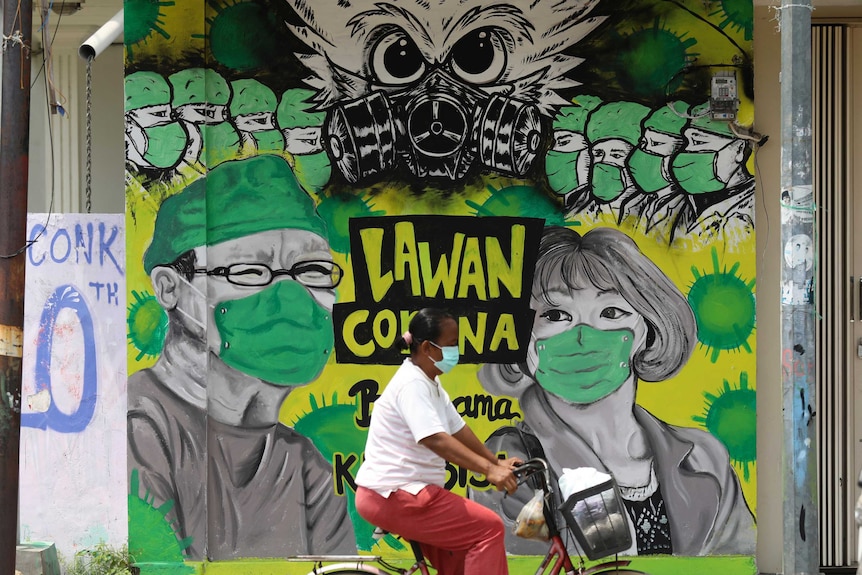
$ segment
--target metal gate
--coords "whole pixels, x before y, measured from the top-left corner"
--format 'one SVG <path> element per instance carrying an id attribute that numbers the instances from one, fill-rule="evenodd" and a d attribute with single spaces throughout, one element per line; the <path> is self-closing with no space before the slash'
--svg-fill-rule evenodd
<path id="1" fill-rule="evenodd" d="M 816 336 L 817 360 L 818 483 L 819 495 L 820 562 L 822 567 L 848 566 L 856 562 L 856 525 L 853 517 L 858 469 L 855 421 L 854 363 L 858 362 L 856 344 L 856 325 L 862 326 L 862 269 L 854 261 L 854 245 L 862 238 L 862 234 L 854 238 L 854 201 L 851 183 L 853 159 L 852 148 L 852 52 L 850 44 L 852 29 L 843 24 L 814 24 L 812 28 L 812 100 L 813 183 L 817 208 L 818 284 L 816 300 L 820 319 Z"/>

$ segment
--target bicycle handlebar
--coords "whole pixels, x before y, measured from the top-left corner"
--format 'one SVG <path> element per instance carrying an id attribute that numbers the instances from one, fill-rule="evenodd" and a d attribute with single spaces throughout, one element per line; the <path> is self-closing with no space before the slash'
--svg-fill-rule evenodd
<path id="1" fill-rule="evenodd" d="M 526 482 L 529 478 L 538 473 L 542 474 L 544 481 L 544 490 L 547 494 L 552 492 L 549 469 L 546 460 L 539 458 L 532 458 L 517 466 L 513 471 L 513 473 L 517 479 L 518 487 Z"/>

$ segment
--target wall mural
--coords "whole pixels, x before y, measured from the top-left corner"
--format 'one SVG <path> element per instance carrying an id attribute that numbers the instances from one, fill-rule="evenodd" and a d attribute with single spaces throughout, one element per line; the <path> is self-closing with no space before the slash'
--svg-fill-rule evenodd
<path id="1" fill-rule="evenodd" d="M 444 306 L 459 318 L 462 363 L 442 380 L 457 408 L 493 450 L 519 455 L 544 454 L 557 476 L 565 468 L 592 466 L 615 474 L 631 519 L 633 567 L 660 574 L 693 556 L 728 573 L 754 573 L 756 497 L 754 153 L 758 144 L 745 128 L 753 122 L 751 1 L 623 0 L 484 0 L 308 2 L 304 0 L 126 0 L 125 77 L 129 399 L 128 418 L 129 543 L 142 565 L 193 572 L 209 561 L 240 574 L 246 561 L 271 560 L 284 573 L 288 555 L 376 553 L 404 557 L 405 544 L 391 535 L 378 542 L 353 506 L 355 483 L 373 403 L 403 357 L 391 347 L 417 309 Z M 447 487 L 483 502 L 511 523 L 524 501 L 499 496 L 482 477 L 449 464 Z M 738 114 L 709 99 L 716 77 L 738 83 Z M 506 548 L 515 555 L 543 554 L 542 544 L 510 536 Z"/>

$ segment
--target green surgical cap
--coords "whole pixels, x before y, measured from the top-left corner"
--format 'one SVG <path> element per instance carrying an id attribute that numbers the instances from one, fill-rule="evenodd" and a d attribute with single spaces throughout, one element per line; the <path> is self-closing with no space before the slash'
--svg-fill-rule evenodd
<path id="1" fill-rule="evenodd" d="M 154 72 L 140 71 L 126 76 L 124 80 L 125 105 L 123 110 L 127 111 L 149 106 L 167 104 L 171 102 L 171 91 L 168 82 L 160 75 Z"/>
<path id="2" fill-rule="evenodd" d="M 144 254 L 144 269 L 148 275 L 156 266 L 170 264 L 185 252 L 204 245 L 213 245 L 265 231 L 284 229 L 296 229 L 310 231 L 326 239 L 326 224 L 317 213 L 312 198 L 300 188 L 288 163 L 281 156 L 263 155 L 244 159 L 225 162 L 212 169 L 205 178 L 200 178 L 178 193 L 166 199 L 162 204 L 157 215 L 152 242 Z"/>
<path id="3" fill-rule="evenodd" d="M 682 102 L 672 102 L 653 111 L 643 124 L 643 129 L 650 129 L 670 135 L 681 136 L 687 120 L 687 105 Z M 673 111 L 668 107 L 673 106 Z"/>
<path id="4" fill-rule="evenodd" d="M 190 68 L 175 73 L 169 76 L 168 80 L 173 90 L 173 97 L 172 106 L 177 107 L 188 104 L 197 104 L 204 103 L 206 99 L 205 72 L 203 68 Z"/>
<path id="5" fill-rule="evenodd" d="M 205 72 L 206 92 L 207 102 L 211 104 L 220 105 L 225 105 L 230 101 L 231 95 L 231 90 L 226 80 L 218 73 L 211 69 L 207 68 Z"/>
<path id="6" fill-rule="evenodd" d="M 315 104 L 313 100 L 315 94 L 312 90 L 298 89 L 290 89 L 284 93 L 277 107 L 276 114 L 278 126 L 283 129 L 288 128 L 320 126 L 324 124 L 325 112 L 315 110 Z"/>
<path id="7" fill-rule="evenodd" d="M 608 139 L 621 139 L 634 146 L 638 144 L 641 134 L 641 123 L 651 110 L 647 107 L 634 102 L 612 102 L 601 106 L 591 113 L 587 122 L 587 130 L 586 134 L 589 141 L 593 143 Z"/>
<path id="8" fill-rule="evenodd" d="M 563 106 L 557 113 L 553 122 L 553 130 L 567 130 L 579 133 L 584 133 L 585 126 L 590 112 L 602 103 L 598 97 L 586 95 L 583 95 L 573 99 L 573 106 Z"/>
<path id="9" fill-rule="evenodd" d="M 275 94 L 270 88 L 256 80 L 252 79 L 242 79 L 231 82 L 231 86 L 233 94 L 233 98 L 230 104 L 230 111 L 233 116 L 244 114 L 251 114 L 269 112 L 275 112 L 277 105 L 277 100 Z"/>
<path id="10" fill-rule="evenodd" d="M 732 132 L 729 121 L 712 120 L 709 112 L 710 108 L 709 102 L 692 107 L 689 114 L 692 118 L 689 123 L 689 127 L 698 129 L 709 132 L 729 138 L 735 139 L 736 135 Z"/>

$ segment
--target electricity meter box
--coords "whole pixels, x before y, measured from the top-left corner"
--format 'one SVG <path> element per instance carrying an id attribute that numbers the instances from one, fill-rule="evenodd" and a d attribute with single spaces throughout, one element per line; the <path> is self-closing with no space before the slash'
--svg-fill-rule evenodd
<path id="1" fill-rule="evenodd" d="M 719 72 L 713 75 L 711 82 L 710 107 L 710 117 L 714 120 L 732 121 L 736 120 L 737 112 L 739 105 L 737 81 L 735 72 Z"/>

